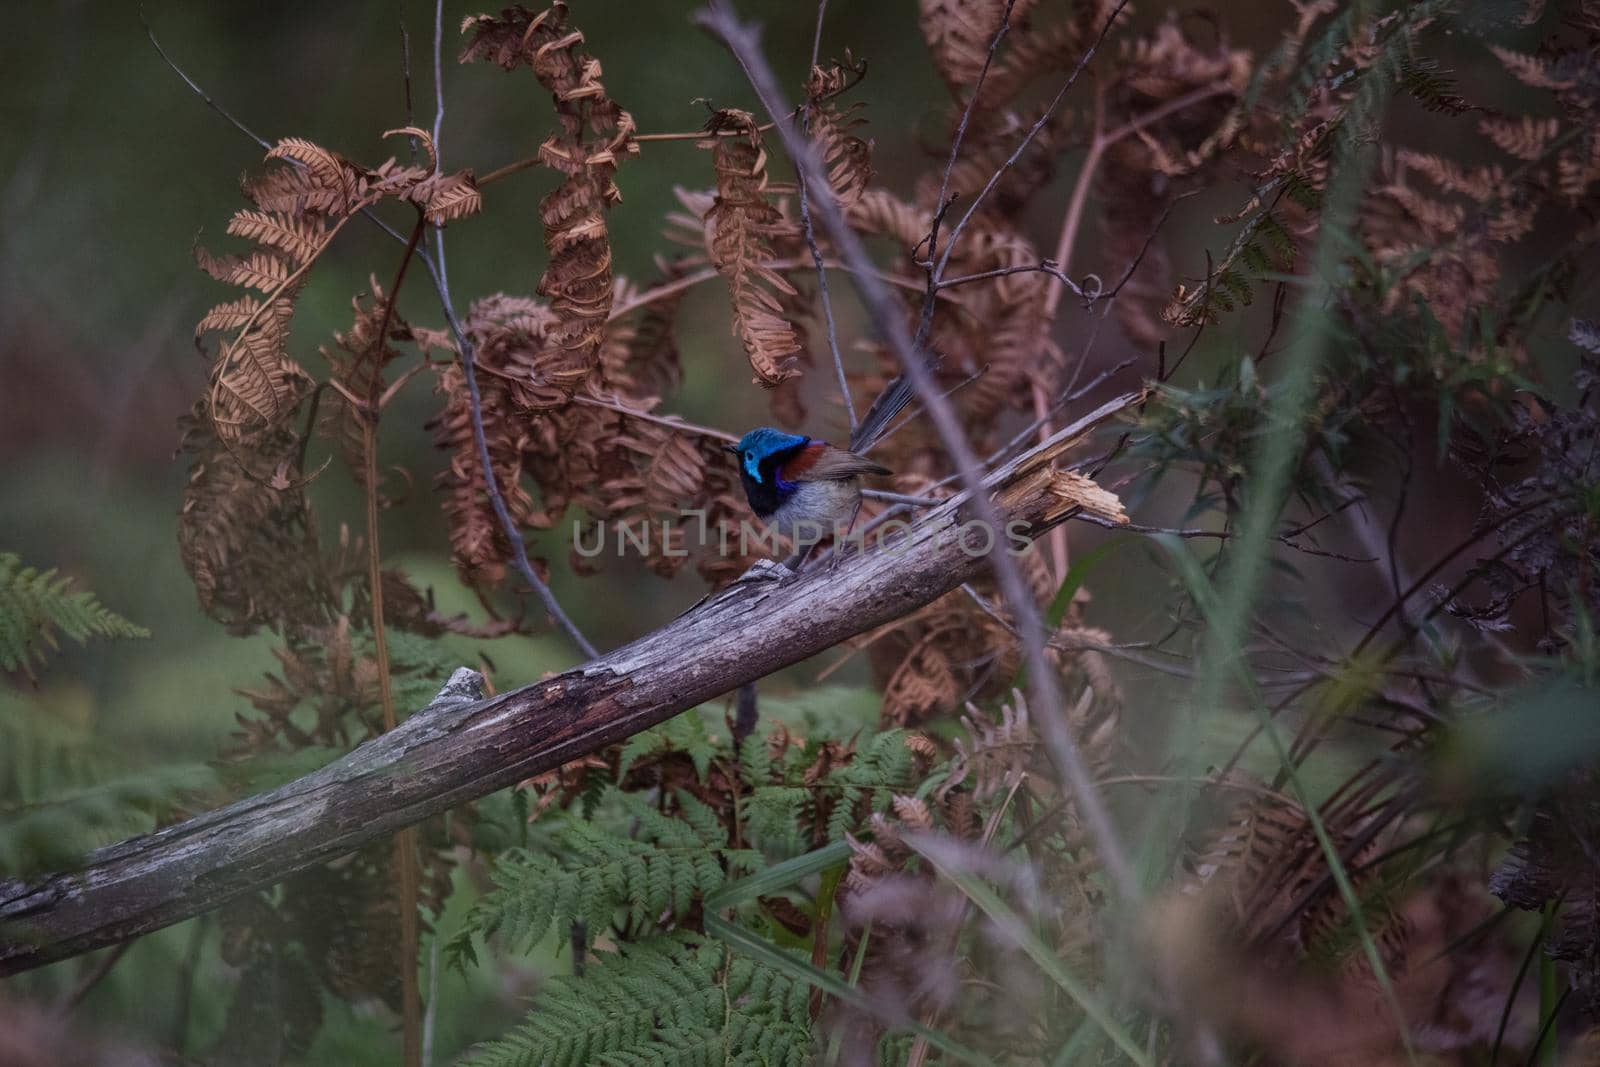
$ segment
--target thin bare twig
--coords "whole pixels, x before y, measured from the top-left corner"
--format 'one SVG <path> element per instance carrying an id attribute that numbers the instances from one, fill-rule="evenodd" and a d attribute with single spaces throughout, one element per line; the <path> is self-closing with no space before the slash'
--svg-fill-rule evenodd
<path id="1" fill-rule="evenodd" d="M 442 228 L 432 227 L 431 232 L 434 255 L 421 257 L 431 277 L 451 332 L 457 343 L 469 394 L 472 429 L 488 497 L 511 550 L 511 563 L 538 598 L 554 622 L 564 631 L 585 657 L 594 659 L 599 653 L 566 613 L 550 588 L 538 575 L 528 558 L 525 539 L 506 505 L 488 450 L 482 412 L 482 399 L 476 372 L 475 347 L 459 321 L 450 292 Z M 443 0 L 435 0 L 433 56 L 435 99 L 433 134 L 439 169 L 443 167 L 441 132 L 445 108 L 442 80 Z"/>
<path id="2" fill-rule="evenodd" d="M 1066 721 L 1058 681 L 1044 651 L 1043 631 L 1038 609 L 1013 559 L 1002 552 L 988 557 L 1023 640 L 1028 666 L 1028 679 L 1052 761 L 1077 800 L 1080 813 L 1102 859 L 1122 895 L 1132 901 L 1140 892 L 1124 849 Z M 984 488 L 982 471 L 953 409 L 937 387 L 889 293 L 869 269 L 856 270 L 856 285 L 877 334 L 895 353 L 906 378 L 918 396 L 961 475 L 977 518 L 1000 530 L 995 506 Z M 771 68 L 762 54 L 754 28 L 739 21 L 727 0 L 714 0 L 695 16 L 698 23 L 723 40 L 743 68 L 765 110 L 775 118 L 789 111 Z M 816 179 L 824 171 L 812 144 L 782 123 L 776 128 L 797 170 L 810 175 L 816 195 L 813 209 L 837 252 L 847 263 L 869 268 L 871 261 L 859 236 L 849 227 L 825 180 Z"/>
<path id="3" fill-rule="evenodd" d="M 671 280 L 638 293 L 630 299 L 614 303 L 606 321 L 613 321 L 651 303 L 723 276 L 714 268 L 708 267 Z M 874 268 L 874 272 L 887 284 L 914 291 L 920 291 L 921 284 L 911 279 Z M 777 271 L 794 269 L 809 265 L 809 261 L 796 259 L 780 259 L 766 262 L 762 266 Z M 849 267 L 835 259 L 823 258 L 826 269 L 849 271 Z"/>
<path id="4" fill-rule="evenodd" d="M 57 1012 L 62 1015 L 70 1014 L 83 1000 L 88 994 L 116 965 L 138 938 L 131 938 L 112 947 L 91 967 L 87 970 L 67 995 L 63 997 L 56 1007 Z"/>
<path id="5" fill-rule="evenodd" d="M 1095 54 L 1129 0 L 1120 0 L 1109 15 L 1096 38 L 1085 51 L 1071 73 L 1011 154 L 989 179 L 983 188 L 967 206 L 966 210 L 951 231 L 944 250 L 937 259 L 936 278 L 941 277 L 960 235 L 976 212 L 1004 175 L 1019 159 L 1028 146 L 1052 116 Z"/>
<path id="6" fill-rule="evenodd" d="M 635 144 L 691 141 L 700 142 L 709 139 L 749 136 L 749 131 L 742 129 L 708 130 L 700 130 L 637 134 L 632 135 L 629 140 Z M 516 160 L 486 173 L 476 180 L 480 187 L 492 184 L 506 177 L 542 165 L 542 160 L 537 155 Z M 834 99 L 854 89 L 865 76 L 865 68 L 863 64 L 855 78 L 817 100 L 817 104 Z M 775 123 L 769 122 L 755 127 L 754 132 L 759 134 L 769 132 L 774 128 Z M 798 109 L 787 118 L 793 119 L 800 113 Z"/>
<path id="7" fill-rule="evenodd" d="M 946 498 L 940 498 L 902 494 L 889 491 L 870 489 L 862 489 L 862 495 L 866 497 L 904 505 L 911 507 L 934 507 L 944 503 Z"/>
<path id="8" fill-rule="evenodd" d="M 809 204 L 808 180 L 804 174 L 798 174 L 799 211 L 803 232 L 813 263 L 818 282 L 819 295 L 823 311 L 827 341 L 849 423 L 851 434 L 855 433 L 858 422 L 838 342 L 836 325 L 823 257 L 817 242 Z M 819 0 L 811 59 L 811 69 L 817 68 L 820 44 L 828 0 Z M 802 128 L 808 138 L 811 132 L 811 114 L 816 102 L 808 99 L 801 107 Z"/>
<path id="9" fill-rule="evenodd" d="M 1045 258 L 1034 264 L 997 268 L 936 282 L 935 288 L 940 291 L 985 280 L 1021 273 L 1043 273 L 1055 279 L 1087 303 L 1092 303 L 1101 298 L 1102 294 L 1099 284 L 1088 290 L 1062 271 L 1058 262 L 1053 259 Z M 1089 275 L 1097 284 L 1099 280 L 1097 275 Z M 1057 293 L 1061 290 L 1050 290 Z"/>
<path id="10" fill-rule="evenodd" d="M 927 257 L 931 264 L 938 254 L 939 230 L 946 212 L 951 205 L 949 185 L 970 120 L 998 47 L 1008 31 L 1015 0 L 1007 0 L 998 25 L 988 44 L 984 60 L 955 132 L 935 202 L 935 210 L 927 239 L 928 248 Z M 915 343 L 919 349 L 925 345 L 931 328 L 941 273 L 930 268 Z M 955 234 L 952 234 L 950 245 L 954 243 Z"/>
<path id="11" fill-rule="evenodd" d="M 627 417 L 658 424 L 681 432 L 692 434 L 730 444 L 739 441 L 735 435 L 684 420 L 676 416 L 662 416 L 632 408 L 611 399 L 576 393 L 571 398 L 573 402 L 614 411 Z"/>
<path id="12" fill-rule="evenodd" d="M 236 129 L 261 147 L 263 151 L 270 150 L 272 145 L 233 115 L 200 86 L 170 57 L 156 37 L 141 4 L 138 9 L 139 19 L 152 45 L 169 68 L 209 107 Z"/>
<path id="13" fill-rule="evenodd" d="M 434 144 L 437 151 L 442 142 L 442 124 L 445 108 L 442 80 L 443 0 L 436 0 L 435 7 L 433 50 L 433 59 L 435 102 L 435 119 L 432 130 Z"/>

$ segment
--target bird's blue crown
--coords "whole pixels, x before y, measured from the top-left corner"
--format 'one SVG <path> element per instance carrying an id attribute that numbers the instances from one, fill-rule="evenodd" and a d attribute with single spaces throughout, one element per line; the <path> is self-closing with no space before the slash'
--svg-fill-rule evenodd
<path id="1" fill-rule="evenodd" d="M 759 465 L 770 455 L 808 443 L 810 439 L 802 435 L 791 434 L 769 427 L 761 427 L 747 432 L 739 441 L 736 448 L 741 463 L 746 473 L 757 482 L 763 481 Z"/>

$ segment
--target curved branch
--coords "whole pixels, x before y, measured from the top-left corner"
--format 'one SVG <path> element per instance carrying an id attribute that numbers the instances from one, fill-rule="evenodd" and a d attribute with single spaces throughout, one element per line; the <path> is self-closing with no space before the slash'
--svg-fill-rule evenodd
<path id="1" fill-rule="evenodd" d="M 784 583 L 745 580 L 711 597 L 663 628 L 574 670 L 487 700 L 477 699 L 479 676 L 462 668 L 430 706 L 325 768 L 274 790 L 91 853 L 79 869 L 31 881 L 0 880 L 0 975 L 15 973 L 138 936 L 191 917 L 451 808 L 566 763 L 904 615 L 972 579 L 988 562 L 964 548 L 957 528 L 973 516 L 965 495 L 947 502 L 884 547 L 847 554 L 835 571 L 815 571 Z M 1052 489 L 1051 463 L 1070 443 L 1140 399 L 1133 393 L 1098 409 L 985 481 L 995 509 L 1036 537 L 1070 510 Z"/>

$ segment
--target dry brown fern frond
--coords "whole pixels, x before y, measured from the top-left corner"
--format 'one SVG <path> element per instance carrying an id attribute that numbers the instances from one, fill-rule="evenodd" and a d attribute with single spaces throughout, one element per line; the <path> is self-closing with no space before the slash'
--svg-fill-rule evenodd
<path id="1" fill-rule="evenodd" d="M 1112 123 L 1139 124 L 1135 132 L 1109 144 L 1094 185 L 1103 205 L 1099 218 L 1102 258 L 1115 277 L 1137 261 L 1138 267 L 1124 284 L 1113 311 L 1126 337 L 1140 348 L 1152 349 L 1168 335 L 1160 314 L 1172 290 L 1171 266 L 1164 243 L 1150 240 L 1164 214 L 1178 197 L 1213 180 L 1240 127 L 1236 109 L 1251 74 L 1250 52 L 1235 48 L 1221 35 L 1202 45 L 1171 16 L 1147 34 L 1122 43 L 1118 58 L 1119 80 L 1109 96 L 1107 114 Z"/>
<path id="2" fill-rule="evenodd" d="M 1296 877 L 1318 847 L 1303 809 L 1287 797 L 1262 794 L 1235 805 L 1225 825 L 1206 840 L 1187 865 L 1192 875 L 1184 887 L 1185 893 L 1209 892 L 1226 901 L 1232 917 L 1252 938 L 1262 936 L 1284 917 L 1294 901 L 1294 890 L 1300 879 Z"/>
<path id="3" fill-rule="evenodd" d="M 974 217 L 950 258 L 945 275 L 952 278 L 994 270 L 1018 269 L 1013 273 L 955 289 L 936 303 L 928 345 L 941 356 L 939 375 L 947 388 L 979 375 L 963 389 L 962 413 L 972 428 L 986 434 L 1001 411 L 1029 409 L 1028 383 L 1049 364 L 1053 348 L 1044 329 L 1043 297 L 1050 280 L 1045 274 L 1020 269 L 1040 263 L 1036 249 L 1018 230 L 994 215 Z M 932 210 L 913 205 L 882 189 L 871 189 L 849 211 L 850 222 L 865 234 L 888 237 L 903 249 L 902 270 L 908 278 L 916 276 L 916 245 L 926 237 Z M 884 454 L 890 468 L 907 473 L 918 466 L 910 454 L 923 447 L 923 438 L 913 431 L 886 442 Z M 887 352 L 877 349 L 884 375 L 895 373 Z"/>
<path id="4" fill-rule="evenodd" d="M 243 210 L 230 225 L 230 232 L 269 237 L 294 251 L 269 244 L 240 256 L 216 257 L 202 249 L 194 250 L 198 266 L 221 282 L 262 291 L 263 299 L 248 295 L 213 307 L 196 325 L 196 344 L 204 352 L 204 336 L 215 331 L 232 335 L 220 345 L 212 361 L 210 397 L 205 409 L 224 441 L 239 442 L 260 431 L 280 427 L 311 388 L 311 378 L 289 354 L 287 348 L 297 273 L 307 267 L 329 237 L 314 229 L 320 222 L 296 228 L 286 216 L 283 226 L 266 227 L 257 213 Z"/>
<path id="5" fill-rule="evenodd" d="M 326 624 L 302 627 L 286 636 L 284 643 L 272 650 L 279 667 L 255 687 L 241 687 L 238 691 L 257 713 L 252 717 L 238 716 L 240 729 L 232 755 L 253 754 L 271 750 L 280 742 L 295 750 L 310 744 L 342 748 L 373 734 L 381 725 L 379 679 L 375 657 L 358 652 L 350 616 L 341 614 Z M 358 727 L 361 732 L 353 736 L 351 727 Z"/>
<path id="6" fill-rule="evenodd" d="M 990 719 L 974 705 L 969 704 L 967 714 L 961 720 L 968 736 L 954 740 L 956 752 L 949 776 L 939 789 L 942 796 L 967 783 L 980 802 L 998 793 L 1018 785 L 1026 775 L 1042 766 L 1042 743 L 1032 727 L 1026 702 L 1020 692 L 1015 692 L 1011 700 L 1001 705 L 998 721 Z"/>
<path id="7" fill-rule="evenodd" d="M 320 216 L 314 215 L 261 211 L 241 210 L 229 221 L 226 231 L 230 236 L 238 236 L 283 253 L 297 265 L 309 262 L 319 253 L 327 231 L 326 223 Z M 226 281 L 233 279 L 219 278 Z"/>
<path id="8" fill-rule="evenodd" d="M 370 302 L 364 303 L 359 295 L 352 299 L 353 320 L 350 329 L 334 333 L 332 346 L 321 346 L 319 351 L 328 364 L 335 388 L 323 399 L 321 431 L 332 440 L 352 475 L 364 486 L 366 474 L 364 425 L 370 416 L 366 407 L 370 399 L 383 393 L 383 369 L 400 355 L 391 342 L 412 340 L 408 324 L 387 309 L 385 294 L 375 278 L 370 278 Z M 388 317 L 388 336 L 381 338 L 376 335 Z"/>
<path id="9" fill-rule="evenodd" d="M 1494 301 L 1503 270 L 1493 244 L 1511 238 L 1521 221 L 1531 225 L 1531 216 L 1522 219 L 1518 202 L 1507 200 L 1495 216 L 1496 224 L 1467 226 L 1468 206 L 1427 195 L 1407 183 L 1405 169 L 1416 160 L 1399 156 L 1392 164 L 1386 161 L 1375 187 L 1360 205 L 1360 230 L 1374 261 L 1398 272 L 1397 283 L 1383 294 L 1378 307 L 1388 314 L 1412 307 L 1420 298 L 1449 336 L 1460 341 L 1477 319 L 1477 310 Z M 1437 170 L 1442 185 L 1454 185 L 1457 177 L 1472 185 L 1472 176 L 1449 167 L 1433 167 L 1430 160 L 1418 168 L 1425 175 Z"/>
<path id="10" fill-rule="evenodd" d="M 1466 167 L 1454 161 L 1435 155 L 1402 149 L 1395 155 L 1398 166 L 1418 171 L 1444 193 L 1463 195 L 1480 204 L 1509 196 L 1512 190 L 1503 169 L 1498 165 L 1474 167 Z"/>
<path id="11" fill-rule="evenodd" d="M 831 188 L 843 208 L 855 203 L 872 179 L 871 144 L 855 132 L 868 122 L 861 113 L 866 105 L 858 102 L 842 107 L 832 102 L 832 98 L 850 86 L 852 77 L 859 79 L 865 72 L 865 64 L 855 64 L 847 52 L 845 62 L 813 67 L 805 87 L 807 130 L 820 149 Z"/>
<path id="12" fill-rule="evenodd" d="M 800 374 L 798 356 L 803 350 L 797 327 L 785 317 L 781 296 L 793 296 L 797 290 L 773 266 L 772 238 L 795 236 L 795 228 L 769 199 L 767 158 L 755 119 L 750 113 L 726 108 L 714 113 L 706 127 L 708 133 L 734 131 L 738 136 L 715 136 L 699 143 L 712 151 L 716 178 L 716 197 L 704 215 L 705 243 L 714 266 L 727 280 L 733 308 L 732 330 L 742 343 L 760 384 L 775 386 Z"/>
<path id="13" fill-rule="evenodd" d="M 460 365 L 452 365 L 439 369 L 437 391 L 446 397 L 445 410 L 430 424 L 436 445 L 450 454 L 450 464 L 437 481 L 446 494 L 444 511 L 449 527 L 453 559 L 464 581 L 473 586 L 493 586 L 503 580 L 511 549 L 490 500 L 471 421 L 471 397 Z M 485 433 L 497 486 L 513 518 L 530 513 L 534 505 L 521 484 L 521 432 L 516 423 L 508 388 L 490 377 L 479 384 Z"/>
<path id="14" fill-rule="evenodd" d="M 1525 85 L 1535 88 L 1554 90 L 1571 89 L 1576 83 L 1577 79 L 1567 72 L 1557 72 L 1556 63 L 1552 58 L 1521 53 L 1505 47 L 1491 44 L 1488 48 L 1510 74 Z"/>
<path id="15" fill-rule="evenodd" d="M 645 304 L 637 317 L 624 320 L 613 319 L 608 325 L 606 342 L 601 353 L 601 376 L 608 388 L 636 398 L 659 398 L 678 387 L 682 379 L 682 366 L 675 338 L 677 315 L 688 290 L 683 288 Z M 662 266 L 657 284 L 666 285 L 681 280 L 687 273 L 679 263 L 669 263 Z M 626 304 L 639 295 L 637 290 L 625 281 L 619 281 L 618 304 Z"/>
<path id="16" fill-rule="evenodd" d="M 959 702 L 964 691 L 947 647 L 948 630 L 930 630 L 913 644 L 885 683 L 883 701 L 883 718 L 888 722 L 907 725 L 925 722 Z"/>
<path id="17" fill-rule="evenodd" d="M 650 547 L 646 562 L 656 573 L 670 578 L 688 560 L 686 529 L 677 520 L 685 501 L 693 501 L 703 492 L 707 457 L 693 438 L 656 423 L 622 417 L 622 430 L 608 445 L 624 454 L 615 473 L 598 488 L 597 497 L 606 503 L 596 517 L 612 519 L 624 527 L 642 529 Z"/>
<path id="18" fill-rule="evenodd" d="M 1188 894 L 1204 894 L 1221 903 L 1245 942 L 1292 955 L 1314 954 L 1343 957 L 1352 975 L 1373 974 L 1359 947 L 1353 918 L 1329 874 L 1328 863 L 1303 808 L 1289 797 L 1275 794 L 1244 778 L 1219 781 L 1216 791 L 1234 793 L 1224 825 L 1209 836 L 1187 864 L 1191 875 L 1182 890 Z M 1372 838 L 1352 856 L 1348 853 L 1360 826 L 1330 820 L 1324 812 L 1324 829 L 1342 855 L 1386 970 L 1404 965 L 1407 931 L 1403 915 L 1387 900 L 1378 870 L 1361 865 L 1379 852 L 1382 835 Z"/>
<path id="19" fill-rule="evenodd" d="M 552 312 L 536 299 L 501 294 L 474 301 L 463 324 L 476 353 L 481 417 L 485 441 L 498 488 L 512 520 L 519 525 L 536 525 L 541 517 L 523 483 L 525 451 L 529 450 L 531 423 L 519 413 L 521 402 L 532 390 L 551 387 L 535 379 L 519 377 L 516 371 L 525 353 L 544 352 L 546 338 L 555 321 Z M 446 496 L 443 507 L 449 525 L 453 559 L 464 580 L 475 586 L 494 586 L 503 579 L 511 548 L 491 502 L 472 423 L 472 401 L 463 369 L 458 363 L 437 368 L 436 391 L 445 397 L 445 407 L 430 424 L 436 446 L 450 454 L 449 466 L 437 479 Z"/>
<path id="20" fill-rule="evenodd" d="M 1517 158 L 1532 161 L 1540 158 L 1560 130 L 1560 121 L 1553 117 L 1541 119 L 1525 115 L 1518 118 L 1487 117 L 1479 120 L 1478 129 L 1504 152 Z"/>
<path id="21" fill-rule="evenodd" d="M 430 224 L 437 226 L 478 213 L 482 210 L 482 198 L 473 175 L 468 171 L 451 174 L 436 174 L 421 180 L 407 192 L 406 198 L 419 206 Z"/>
<path id="22" fill-rule="evenodd" d="M 234 446 L 280 427 L 310 390 L 310 378 L 287 351 L 294 302 L 307 272 L 344 225 L 358 211 L 389 196 L 414 202 L 436 223 L 473 212 L 480 206 L 470 173 L 441 176 L 419 167 L 400 167 L 392 158 L 374 171 L 358 166 L 336 153 L 301 138 L 285 138 L 266 153 L 267 171 L 242 183 L 242 189 L 256 207 L 235 213 L 226 232 L 256 244 L 248 253 L 219 257 L 197 247 L 194 255 L 200 268 L 222 282 L 262 292 L 217 305 L 202 318 L 195 331 L 198 345 L 209 332 L 230 333 L 213 356 L 206 411 L 223 441 Z M 432 147 L 423 130 L 408 131 L 422 136 L 431 157 Z"/>
<path id="23" fill-rule="evenodd" d="M 257 439 L 246 453 L 230 450 L 219 440 L 201 402 L 184 421 L 183 451 L 193 456 L 178 522 L 179 554 L 197 590 L 202 611 L 235 633 L 248 634 L 264 626 L 277 629 L 320 625 L 332 617 L 337 602 L 325 569 L 297 465 L 300 441 L 282 428 Z"/>
<path id="24" fill-rule="evenodd" d="M 818 105 L 807 113 L 813 140 L 819 145 L 831 188 L 842 206 L 846 208 L 857 201 L 866 190 L 872 177 L 871 144 L 856 133 L 867 121 L 860 113 L 864 105 L 857 103 L 842 109 L 829 104 Z"/>
<path id="25" fill-rule="evenodd" d="M 979 0 L 975 3 L 956 0 L 919 0 L 919 22 L 925 42 L 936 70 L 953 95 L 960 97 L 971 92 L 988 56 L 990 43 L 999 29 L 1007 6 L 1006 0 Z M 1036 0 L 1018 0 L 1012 7 L 1010 18 L 1013 24 L 1023 22 Z"/>
<path id="26" fill-rule="evenodd" d="M 461 31 L 472 35 L 460 58 L 463 63 L 484 58 L 508 70 L 526 65 L 553 96 L 559 128 L 539 146 L 539 159 L 566 177 L 541 203 L 540 212 L 550 261 L 538 287 L 557 319 L 542 348 L 518 365 L 542 384 L 518 395 L 523 404 L 536 409 L 564 403 L 597 361 L 613 299 L 612 261 L 605 212 L 621 198 L 613 177 L 620 158 L 637 152 L 633 118 L 605 93 L 599 61 L 585 51 L 583 34 L 569 25 L 567 4 L 559 0 L 537 15 L 520 6 L 505 9 L 499 17 L 483 15 L 466 18 Z"/>

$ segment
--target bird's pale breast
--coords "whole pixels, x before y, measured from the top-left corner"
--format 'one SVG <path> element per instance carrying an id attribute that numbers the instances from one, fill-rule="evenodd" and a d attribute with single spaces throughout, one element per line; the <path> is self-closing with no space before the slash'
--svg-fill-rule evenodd
<path id="1" fill-rule="evenodd" d="M 813 543 L 848 523 L 860 497 L 860 479 L 800 482 L 766 521 L 791 541 L 804 539 Z"/>

